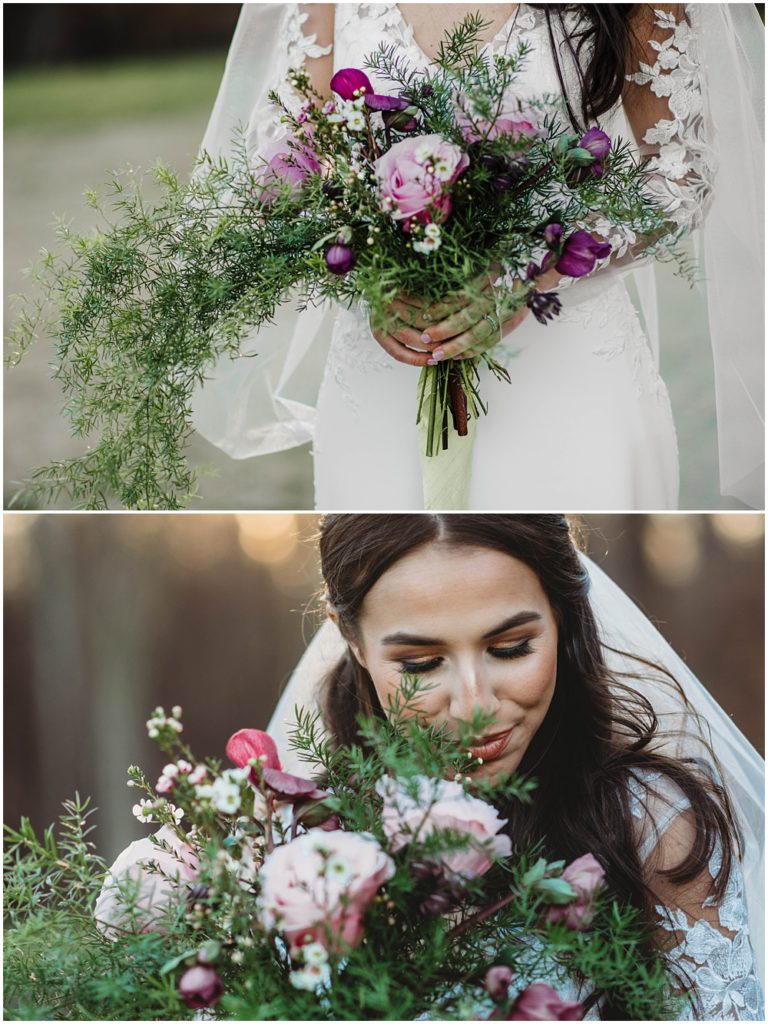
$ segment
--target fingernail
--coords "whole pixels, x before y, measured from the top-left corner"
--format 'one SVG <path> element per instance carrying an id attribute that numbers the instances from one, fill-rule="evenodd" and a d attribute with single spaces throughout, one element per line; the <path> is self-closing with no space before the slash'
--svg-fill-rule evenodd
<path id="1" fill-rule="evenodd" d="M 434 366 L 438 365 L 438 360 L 434 359 L 435 358 L 431 358 L 427 360 L 426 365 L 430 366 Z"/>
<path id="2" fill-rule="evenodd" d="M 420 335 L 420 340 L 425 343 L 430 343 L 433 341 L 428 333 L 425 332 Z"/>
<path id="3" fill-rule="evenodd" d="M 433 359 L 437 362 L 445 359 L 445 351 L 438 349 L 433 352 Z"/>

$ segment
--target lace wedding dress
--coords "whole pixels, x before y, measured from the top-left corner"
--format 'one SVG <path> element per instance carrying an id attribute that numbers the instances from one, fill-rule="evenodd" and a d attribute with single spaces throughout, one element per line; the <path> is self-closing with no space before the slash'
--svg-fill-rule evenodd
<path id="1" fill-rule="evenodd" d="M 469 508 L 659 509 L 677 507 L 678 450 L 668 394 L 659 373 L 655 294 L 651 262 L 640 241 L 613 230 L 609 237 L 615 251 L 590 277 L 561 285 L 562 315 L 544 327 L 531 317 L 504 339 L 496 355 L 509 367 L 511 385 L 484 371 L 481 389 L 490 411 L 478 420 L 469 493 Z M 667 211 L 670 230 L 696 228 L 711 206 L 704 247 L 707 273 L 719 287 L 709 286 L 710 329 L 715 350 L 722 488 L 762 508 L 762 342 L 759 333 L 761 243 L 753 209 L 762 191 L 755 137 L 734 153 L 733 138 L 749 136 L 754 100 L 727 105 L 733 79 L 747 76 L 760 57 L 742 55 L 743 36 L 759 38 L 751 22 L 737 35 L 728 5 L 667 5 L 648 16 L 641 61 L 627 69 L 627 98 L 599 119 L 610 136 L 636 141 L 640 158 L 650 158 L 650 190 Z M 424 508 L 422 445 L 415 424 L 418 369 L 394 361 L 375 343 L 363 304 L 347 309 L 325 303 L 297 314 L 281 306 L 275 325 L 264 325 L 243 346 L 245 358 L 218 365 L 194 400 L 194 420 L 198 431 L 237 459 L 313 441 L 316 506 L 324 510 Z M 228 153 L 233 126 L 245 123 L 253 152 L 285 133 L 266 94 L 278 82 L 282 101 L 297 110 L 300 101 L 285 79 L 288 69 L 332 51 L 334 69 L 362 66 L 364 57 L 382 44 L 395 47 L 414 69 L 424 70 L 429 62 L 397 4 L 336 4 L 334 42 L 325 48 L 303 30 L 307 15 L 298 4 L 245 5 L 203 147 L 208 153 Z M 561 94 L 545 14 L 521 3 L 485 49 L 489 55 L 512 51 L 524 40 L 530 51 L 513 91 L 521 98 Z M 566 55 L 562 67 L 570 96 L 579 96 L 578 73 Z M 635 276 L 643 323 L 626 289 L 628 275 Z M 730 79 L 725 83 L 710 57 L 716 45 Z M 713 140 L 710 114 L 716 99 L 721 122 Z M 699 61 L 699 43 L 706 41 L 707 72 Z M 741 248 L 738 257 L 722 243 L 724 236 Z M 374 86 L 388 92 L 392 85 L 371 75 Z M 572 28 L 572 15 L 565 11 L 565 30 Z"/>

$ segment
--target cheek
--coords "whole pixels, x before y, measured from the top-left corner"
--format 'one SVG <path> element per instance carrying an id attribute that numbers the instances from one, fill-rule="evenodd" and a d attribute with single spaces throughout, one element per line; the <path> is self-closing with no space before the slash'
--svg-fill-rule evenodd
<path id="1" fill-rule="evenodd" d="M 516 670 L 508 675 L 504 689 L 503 696 L 519 706 L 533 719 L 540 721 L 544 717 L 553 697 L 557 674 L 557 644 L 547 644 L 523 661 Z"/>

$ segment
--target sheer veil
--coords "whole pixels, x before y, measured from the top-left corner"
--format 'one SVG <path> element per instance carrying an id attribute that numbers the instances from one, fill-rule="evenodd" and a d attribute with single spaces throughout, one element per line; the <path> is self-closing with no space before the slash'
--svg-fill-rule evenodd
<path id="1" fill-rule="evenodd" d="M 704 226 L 694 233 L 694 249 L 702 267 L 715 374 L 721 490 L 758 509 L 764 506 L 763 323 L 764 29 L 753 4 L 688 4 L 704 81 L 710 151 L 717 167 L 713 202 Z M 297 313 L 294 301 L 284 302 L 274 322 L 244 338 L 242 359 L 221 359 L 193 399 L 193 419 L 198 432 L 236 459 L 282 450 L 312 440 L 316 403 L 335 310 L 327 303 Z M 281 131 L 266 92 L 284 79 L 288 68 L 327 51 L 302 33 L 303 16 L 299 4 L 244 4 L 232 42 L 219 92 L 201 147 L 215 157 L 232 155 L 232 136 L 236 126 L 245 127 L 250 151 L 255 154 Z M 665 348 L 666 309 L 658 307 L 652 268 L 640 267 L 634 273 L 646 326 L 654 349 Z"/>
<path id="2" fill-rule="evenodd" d="M 715 751 L 742 830 L 745 854 L 742 863 L 752 939 L 758 963 L 762 971 L 764 936 L 763 896 L 764 880 L 764 764 L 762 758 L 652 623 L 619 586 L 586 556 L 581 556 L 591 578 L 590 598 L 610 667 L 617 672 L 633 674 L 623 680 L 648 698 L 659 719 L 663 753 L 678 757 L 700 757 L 702 750 L 702 728 Z M 295 669 L 277 705 L 268 728 L 277 743 L 286 770 L 306 773 L 306 766 L 290 746 L 290 733 L 294 723 L 296 705 L 315 711 L 319 684 L 348 649 L 335 625 L 328 619 L 314 636 Z M 635 679 L 639 663 L 610 649 L 636 654 L 670 672 L 678 683 L 690 707 L 686 707 L 666 681 L 650 671 Z"/>

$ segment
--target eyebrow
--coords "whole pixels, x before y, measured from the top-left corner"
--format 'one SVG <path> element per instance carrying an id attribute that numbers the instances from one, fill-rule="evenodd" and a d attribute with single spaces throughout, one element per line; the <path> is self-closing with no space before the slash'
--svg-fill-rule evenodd
<path id="1" fill-rule="evenodd" d="M 539 612 L 531 611 L 522 611 L 510 617 L 483 635 L 482 640 L 491 639 L 513 628 L 535 621 L 539 621 L 543 618 Z M 381 645 L 438 646 L 444 644 L 443 640 L 435 638 L 416 635 L 403 632 L 397 632 L 386 636 L 381 641 Z"/>

